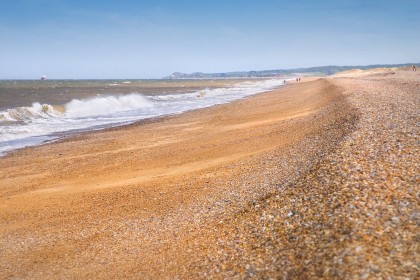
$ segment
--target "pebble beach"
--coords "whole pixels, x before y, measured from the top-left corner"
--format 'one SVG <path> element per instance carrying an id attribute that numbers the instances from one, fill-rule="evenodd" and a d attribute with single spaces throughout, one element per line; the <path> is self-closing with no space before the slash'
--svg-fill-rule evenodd
<path id="1" fill-rule="evenodd" d="M 18 150 L 0 158 L 0 279 L 121 279 L 418 279 L 420 260 L 418 254 L 420 212 L 419 203 L 419 116 L 420 73 L 400 70 L 395 72 L 373 73 L 312 79 L 227 104 L 96 132 L 84 133 L 54 143 Z"/>

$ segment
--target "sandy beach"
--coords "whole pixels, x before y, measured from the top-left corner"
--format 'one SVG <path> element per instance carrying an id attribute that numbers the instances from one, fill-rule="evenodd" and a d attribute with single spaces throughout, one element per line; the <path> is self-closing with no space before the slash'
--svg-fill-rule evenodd
<path id="1" fill-rule="evenodd" d="M 348 279 L 414 279 L 419 277 L 418 235 L 419 213 L 419 154 L 418 150 L 420 73 L 407 71 L 396 71 L 392 73 L 372 73 L 303 80 L 279 89 L 222 105 L 106 130 L 80 134 L 50 144 L 18 150 L 0 158 L 0 278 L 5 279 L 207 279 L 246 278 L 269 279 L 308 279 L 325 278 Z"/>

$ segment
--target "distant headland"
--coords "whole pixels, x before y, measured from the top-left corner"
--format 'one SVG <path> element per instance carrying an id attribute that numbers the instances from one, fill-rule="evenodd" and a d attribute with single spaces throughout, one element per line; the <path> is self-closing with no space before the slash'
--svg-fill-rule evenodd
<path id="1" fill-rule="evenodd" d="M 400 67 L 411 66 L 419 63 L 407 63 L 403 64 L 380 64 L 361 66 L 324 66 L 304 68 L 284 69 L 269 70 L 251 71 L 238 71 L 232 72 L 210 73 L 204 73 L 200 72 L 188 73 L 175 72 L 169 76 L 163 78 L 166 79 L 195 79 L 240 78 L 262 78 L 271 77 L 286 76 L 298 74 L 304 74 L 310 76 L 326 76 L 335 74 L 342 71 L 350 70 L 355 69 L 359 69 L 363 70 L 375 68 L 385 68 Z"/>

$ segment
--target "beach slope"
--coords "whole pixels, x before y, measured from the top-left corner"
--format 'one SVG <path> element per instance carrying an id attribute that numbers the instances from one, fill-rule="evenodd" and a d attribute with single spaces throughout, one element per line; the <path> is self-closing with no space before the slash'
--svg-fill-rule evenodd
<path id="1" fill-rule="evenodd" d="M 46 145 L 19 150 L 0 159 L 0 277 L 36 279 L 69 278 L 170 278 L 281 277 L 298 278 L 392 276 L 415 277 L 415 231 L 418 220 L 418 201 L 415 196 L 418 155 L 416 148 L 418 112 L 419 75 L 402 71 L 390 77 L 381 75 L 355 78 L 315 79 L 226 104 L 112 129 L 82 134 Z"/>

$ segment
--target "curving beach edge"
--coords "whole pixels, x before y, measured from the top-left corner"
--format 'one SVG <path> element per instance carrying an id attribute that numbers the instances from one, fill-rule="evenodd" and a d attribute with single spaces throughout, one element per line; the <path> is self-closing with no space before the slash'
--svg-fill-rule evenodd
<path id="1" fill-rule="evenodd" d="M 133 278 L 154 279 L 292 278 L 308 279 L 325 278 L 350 279 L 390 278 L 395 279 L 414 279 L 418 277 L 419 170 L 418 138 L 420 75 L 413 71 L 398 70 L 355 75 L 351 73 L 290 84 L 283 88 L 226 104 L 112 129 L 82 134 L 53 143 L 19 150 L 0 158 L 0 279 L 39 279 L 72 278 L 95 279 Z"/>

